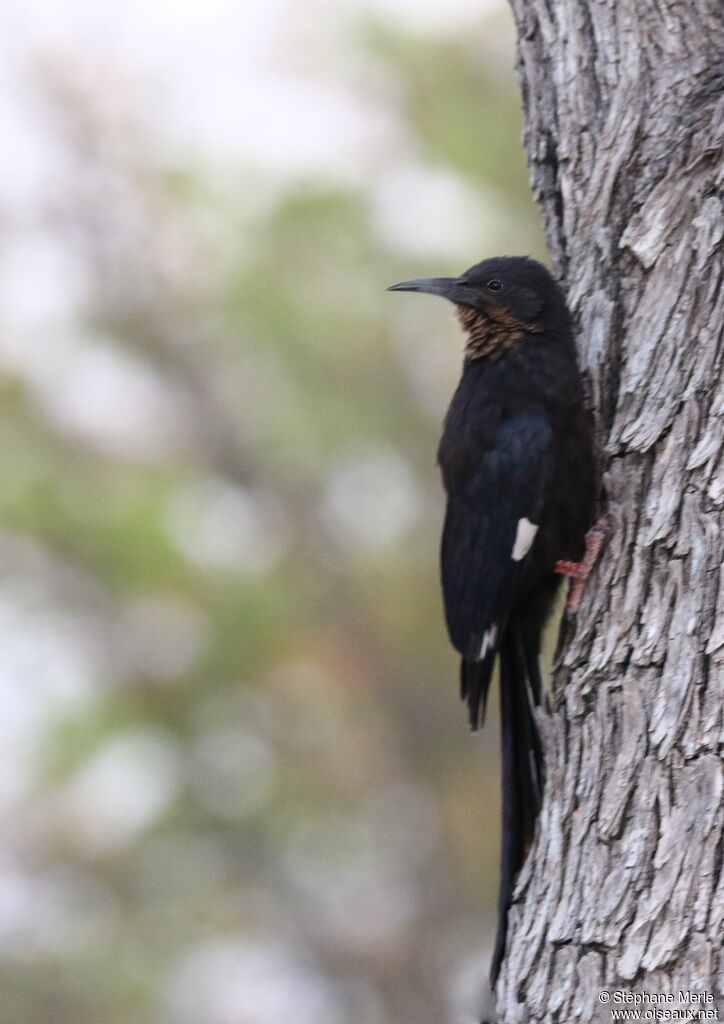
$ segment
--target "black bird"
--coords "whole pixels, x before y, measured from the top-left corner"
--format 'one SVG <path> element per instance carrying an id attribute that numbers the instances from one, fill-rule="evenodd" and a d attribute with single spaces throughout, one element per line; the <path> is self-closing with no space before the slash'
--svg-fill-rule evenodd
<path id="1" fill-rule="evenodd" d="M 507 917 L 515 879 L 531 843 L 542 794 L 544 764 L 532 706 L 540 701 L 543 686 L 539 664 L 542 631 L 553 604 L 560 579 L 556 571 L 585 576 L 586 535 L 594 517 L 595 483 L 591 425 L 585 407 L 570 315 L 560 288 L 542 265 L 527 257 L 501 257 L 482 261 L 457 278 L 434 278 L 401 282 L 389 290 L 431 293 L 452 301 L 467 337 L 462 376 L 447 413 L 437 456 L 448 501 L 441 548 L 441 571 L 446 620 L 451 641 L 461 656 L 461 695 L 466 701 L 473 730 L 481 723 L 496 655 L 500 662 L 503 775 L 503 831 L 498 931 L 490 981 L 496 981 L 505 946 Z"/>

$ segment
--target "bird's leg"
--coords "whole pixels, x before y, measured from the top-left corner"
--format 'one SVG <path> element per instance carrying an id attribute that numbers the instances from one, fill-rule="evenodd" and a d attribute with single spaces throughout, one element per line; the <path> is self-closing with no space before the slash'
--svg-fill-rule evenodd
<path id="1" fill-rule="evenodd" d="M 566 612 L 573 614 L 577 613 L 582 600 L 588 578 L 594 567 L 602 549 L 611 532 L 610 520 L 606 517 L 601 517 L 586 534 L 584 558 L 579 562 L 575 562 L 563 560 L 556 562 L 555 571 L 572 579 L 566 606 Z"/>

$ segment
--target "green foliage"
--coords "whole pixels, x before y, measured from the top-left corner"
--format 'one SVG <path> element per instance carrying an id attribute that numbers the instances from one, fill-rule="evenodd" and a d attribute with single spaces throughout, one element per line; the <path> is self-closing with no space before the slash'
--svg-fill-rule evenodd
<path id="1" fill-rule="evenodd" d="M 4 450 L 10 453 L 0 494 L 5 572 L 0 629 L 18 653 L 9 668 L 9 700 L 29 705 L 21 784 L 6 813 L 18 832 L 10 856 L 13 882 L 28 900 L 2 948 L 3 1022 L 276 1024 L 294 1001 L 295 1024 L 439 1023 L 451 1015 L 447 994 L 462 960 L 479 957 L 493 921 L 497 867 L 497 770 L 494 726 L 472 742 L 456 697 L 457 666 L 444 634 L 437 580 L 437 545 L 443 506 L 434 461 L 441 412 L 457 372 L 459 341 L 448 311 L 384 294 L 387 284 L 420 271 L 463 267 L 490 253 L 483 237 L 477 251 L 419 253 L 380 234 L 371 183 L 299 176 L 266 192 L 250 215 L 249 168 L 237 168 L 238 192 L 197 159 L 175 160 L 129 130 L 126 164 L 110 143 L 109 127 L 87 113 L 88 96 L 70 95 L 62 124 L 83 124 L 93 137 L 48 125 L 89 181 L 110 179 L 95 190 L 75 182 L 59 232 L 69 261 L 80 261 L 87 291 L 71 322 L 73 342 L 93 350 L 99 335 L 111 344 L 109 378 L 90 375 L 76 399 L 66 362 L 49 388 L 38 366 L 8 362 L 2 384 Z M 382 68 L 404 88 L 398 135 L 409 139 L 420 167 L 445 171 L 477 197 L 483 218 L 491 193 L 510 228 L 510 249 L 541 253 L 541 234 L 526 187 L 509 25 L 492 19 L 472 40 L 448 35 L 443 41 L 360 24 L 349 56 Z M 225 1016 L 223 983 L 239 1002 Z M 129 376 L 140 361 L 143 385 Z"/>

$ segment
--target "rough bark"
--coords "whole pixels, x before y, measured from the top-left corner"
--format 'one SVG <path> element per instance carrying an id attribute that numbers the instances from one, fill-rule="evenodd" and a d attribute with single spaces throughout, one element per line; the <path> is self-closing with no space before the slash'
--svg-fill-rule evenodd
<path id="1" fill-rule="evenodd" d="M 721 756 L 724 709 L 724 595 L 722 509 L 724 501 L 722 349 L 724 315 L 723 258 L 724 7 L 721 0 L 511 0 L 518 29 L 518 64 L 526 115 L 526 141 L 534 190 L 543 211 L 552 258 L 567 287 L 598 428 L 605 501 L 615 528 L 557 664 L 551 712 L 541 716 L 548 770 L 547 791 L 536 840 L 519 880 L 498 996 L 500 1020 L 508 1023 L 611 1020 L 610 1009 L 598 1002 L 601 990 L 663 993 L 691 989 L 720 994 L 724 989 L 724 782 Z"/>

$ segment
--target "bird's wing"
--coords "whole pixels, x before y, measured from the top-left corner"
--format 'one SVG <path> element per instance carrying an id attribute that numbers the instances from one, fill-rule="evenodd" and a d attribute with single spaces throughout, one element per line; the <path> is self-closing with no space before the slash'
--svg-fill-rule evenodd
<path id="1" fill-rule="evenodd" d="M 451 641 L 472 671 L 484 676 L 483 690 L 487 688 L 490 672 L 521 578 L 527 555 L 535 537 L 552 468 L 552 433 L 550 421 L 543 411 L 531 411 L 503 419 L 490 446 L 480 450 L 461 486 L 449 495 L 441 551 L 441 569 L 446 618 Z M 463 665 L 463 688 L 467 667 Z"/>

